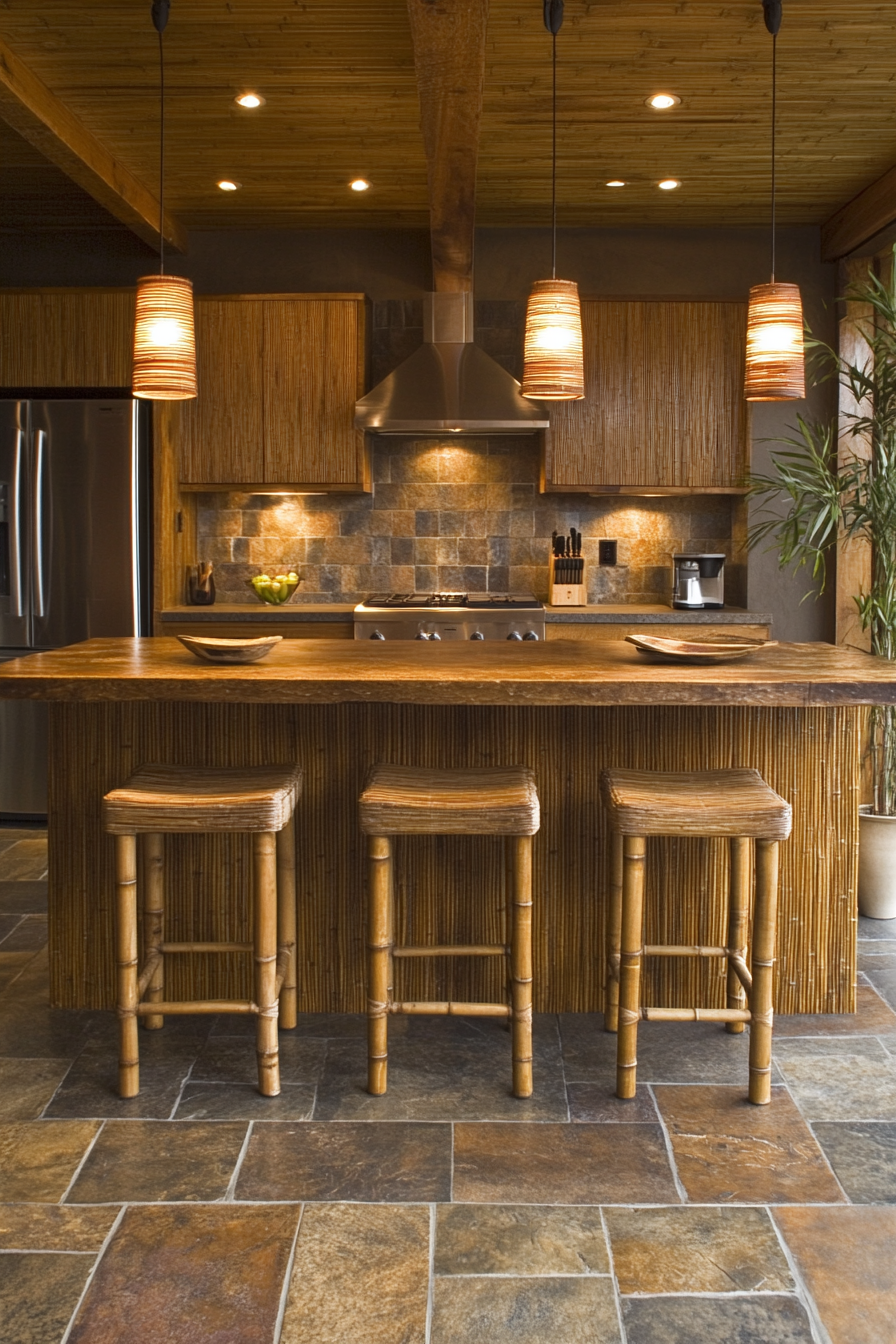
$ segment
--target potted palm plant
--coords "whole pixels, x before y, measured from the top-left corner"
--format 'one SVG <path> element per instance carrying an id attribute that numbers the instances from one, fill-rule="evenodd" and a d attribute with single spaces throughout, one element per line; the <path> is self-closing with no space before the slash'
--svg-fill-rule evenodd
<path id="1" fill-rule="evenodd" d="M 854 409 L 841 412 L 839 423 L 811 422 L 798 416 L 798 431 L 771 454 L 772 473 L 750 477 L 750 497 L 759 503 L 747 540 L 752 548 L 771 538 L 778 551 L 780 567 L 808 568 L 823 592 L 828 560 L 839 543 L 861 538 L 871 546 L 870 582 L 854 596 L 862 628 L 870 633 L 871 653 L 896 660 L 896 263 L 885 282 L 869 269 L 867 280 L 850 288 L 845 298 L 863 306 L 857 322 L 865 346 L 861 363 L 853 363 L 807 332 L 810 371 L 816 383 L 833 378 L 850 394 L 842 400 Z M 860 819 L 859 912 L 875 918 L 896 918 L 896 706 L 881 706 L 871 712 L 869 749 L 873 784 L 873 803 L 862 807 Z"/>

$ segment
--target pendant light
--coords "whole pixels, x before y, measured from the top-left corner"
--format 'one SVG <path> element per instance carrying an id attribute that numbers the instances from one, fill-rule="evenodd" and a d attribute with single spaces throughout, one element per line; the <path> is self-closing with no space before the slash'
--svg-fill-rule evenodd
<path id="1" fill-rule="evenodd" d="M 152 400 L 186 400 L 197 396 L 193 297 L 191 280 L 165 275 L 164 196 L 164 71 L 163 34 L 169 16 L 170 0 L 152 0 L 152 22 L 158 34 L 160 70 L 160 165 L 159 212 L 160 274 L 142 277 L 137 284 L 132 390 L 135 397 Z"/>
<path id="2" fill-rule="evenodd" d="M 772 36 L 771 239 L 771 282 L 751 287 L 747 323 L 745 395 L 748 401 L 779 401 L 805 398 L 805 369 L 802 304 L 798 285 L 775 281 L 776 253 L 776 45 L 782 17 L 782 0 L 763 0 L 765 24 Z"/>
<path id="3" fill-rule="evenodd" d="M 521 391 L 524 396 L 539 400 L 578 400 L 584 397 L 584 366 L 580 302 L 576 282 L 556 279 L 556 92 L 557 86 L 556 39 L 563 20 L 563 0 L 544 0 L 544 23 L 552 38 L 552 279 L 534 282 L 527 306 L 524 352 L 524 368 Z"/>

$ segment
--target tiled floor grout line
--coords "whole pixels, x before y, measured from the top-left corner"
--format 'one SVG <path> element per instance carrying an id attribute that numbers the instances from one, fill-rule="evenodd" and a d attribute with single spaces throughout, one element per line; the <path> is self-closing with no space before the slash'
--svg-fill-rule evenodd
<path id="1" fill-rule="evenodd" d="M 626 1344 L 627 1334 L 622 1311 L 622 1297 L 615 1269 L 615 1263 L 611 1240 L 607 1223 L 604 1207 L 600 1205 L 599 1209 L 601 1224 L 603 1230 L 610 1274 L 613 1287 L 614 1300 L 619 1328 L 621 1344 Z"/>
<path id="2" fill-rule="evenodd" d="M 61 1205 L 65 1203 L 83 1169 L 107 1122 L 103 1119 L 77 1165 L 75 1170 L 66 1188 L 58 1202 Z"/>
<path id="3" fill-rule="evenodd" d="M 273 1333 L 272 1344 L 279 1344 L 282 1332 L 291 1283 L 298 1242 L 305 1211 L 305 1206 L 303 1202 L 299 1208 L 299 1214 L 281 1290 L 277 1316 Z"/>
<path id="4" fill-rule="evenodd" d="M 451 1121 L 450 1130 L 450 1149 L 449 1172 L 449 1204 L 454 1202 L 455 1153 L 455 1123 Z"/>
<path id="5" fill-rule="evenodd" d="M 247 1130 L 230 1179 L 224 1195 L 220 1202 L 229 1203 L 236 1203 L 235 1192 L 237 1182 L 243 1161 L 247 1152 L 254 1126 L 255 1121 L 249 1120 Z"/>
<path id="6" fill-rule="evenodd" d="M 74 1066 L 77 1056 L 69 1061 L 68 1067 L 48 1100 L 36 1118 L 37 1120 L 53 1118 L 46 1115 L 47 1110 L 53 1103 L 57 1094 Z"/>
<path id="7" fill-rule="evenodd" d="M 806 1311 L 813 1337 L 813 1344 L 834 1344 L 822 1322 L 818 1309 L 801 1273 L 795 1257 L 792 1253 L 781 1228 L 774 1216 L 774 1206 L 766 1206 L 770 1221 L 789 1267 L 800 1298 Z"/>
<path id="8" fill-rule="evenodd" d="M 88 1273 L 85 1283 L 59 1344 L 66 1344 L 69 1338 L 79 1312 L 90 1288 L 104 1254 L 121 1223 L 128 1206 L 127 1204 L 123 1204 L 112 1224 L 96 1256 L 95 1262 Z"/>
<path id="9" fill-rule="evenodd" d="M 437 1205 L 433 1202 L 429 1207 L 429 1248 L 428 1271 L 427 1302 L 424 1337 L 424 1344 L 431 1344 L 434 1307 L 435 1275 L 434 1267 L 437 1229 Z"/>
<path id="10" fill-rule="evenodd" d="M 174 1121 L 186 1087 L 191 1078 L 198 1059 L 198 1056 L 191 1061 L 188 1069 L 181 1083 L 171 1111 L 168 1117 L 168 1121 Z"/>
<path id="11" fill-rule="evenodd" d="M 654 1106 L 662 1132 L 667 1155 L 675 1187 L 682 1205 L 687 1205 L 689 1201 L 686 1189 L 680 1178 L 669 1131 L 654 1091 L 654 1085 L 647 1083 L 647 1089 Z"/>

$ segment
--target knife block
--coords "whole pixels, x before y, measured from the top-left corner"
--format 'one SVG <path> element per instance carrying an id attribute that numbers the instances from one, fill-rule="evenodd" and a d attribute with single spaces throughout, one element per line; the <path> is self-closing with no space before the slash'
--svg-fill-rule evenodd
<path id="1" fill-rule="evenodd" d="M 555 573 L 556 565 L 553 555 L 550 560 L 550 575 L 551 579 L 549 600 L 550 606 L 587 606 L 587 584 L 584 563 L 582 569 L 581 582 L 571 584 L 556 581 Z"/>

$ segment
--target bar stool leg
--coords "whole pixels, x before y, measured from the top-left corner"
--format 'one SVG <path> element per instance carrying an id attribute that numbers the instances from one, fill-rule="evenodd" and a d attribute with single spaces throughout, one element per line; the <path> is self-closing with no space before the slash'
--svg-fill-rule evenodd
<path id="1" fill-rule="evenodd" d="M 297 1026 L 297 929 L 295 829 L 294 816 L 290 816 L 289 822 L 276 835 L 277 863 L 278 944 L 290 948 L 279 999 L 279 1026 L 290 1030 Z"/>
<path id="2" fill-rule="evenodd" d="M 146 833 L 144 841 L 144 953 L 147 958 L 157 954 L 158 961 L 149 981 L 144 999 L 148 1003 L 156 1003 L 164 1000 L 164 956 L 161 950 L 164 939 L 164 836 L 159 833 Z M 150 1014 L 143 1017 L 143 1023 L 146 1029 L 161 1029 L 165 1023 L 162 1014 Z"/>
<path id="3" fill-rule="evenodd" d="M 749 1063 L 749 1100 L 755 1104 L 769 1104 L 771 1097 L 771 1053 L 773 1022 L 773 983 L 775 955 L 778 875 L 778 841 L 756 840 L 756 890 L 753 937 L 751 1013 Z"/>
<path id="4" fill-rule="evenodd" d="M 389 836 L 369 836 L 369 860 L 368 977 L 368 1092 L 374 1095 L 384 1095 L 387 1089 L 388 1045 L 388 1011 L 392 990 L 393 889 L 391 840 Z"/>
<path id="5" fill-rule="evenodd" d="M 729 840 L 730 858 L 728 933 L 727 944 L 729 955 L 736 955 L 746 961 L 749 914 L 751 844 L 748 838 L 734 837 Z M 744 1009 L 746 1000 L 742 984 L 729 962 L 727 973 L 727 1008 L 732 1009 Z M 726 1031 L 731 1034 L 741 1034 L 744 1030 L 744 1022 L 727 1022 Z"/>
<path id="6" fill-rule="evenodd" d="M 605 1006 L 605 1031 L 615 1033 L 618 1029 L 619 986 L 622 908 L 623 868 L 623 837 L 614 831 L 612 835 L 610 896 L 607 914 L 606 941 L 607 945 L 607 956 Z"/>
<path id="7" fill-rule="evenodd" d="M 643 899 L 646 844 L 644 837 L 626 835 L 623 841 L 623 874 L 619 1014 L 617 1045 L 617 1080 L 616 1095 L 623 1100 L 635 1097 L 637 1061 L 637 1033 L 640 1016 L 640 981 L 643 939 Z"/>
<path id="8" fill-rule="evenodd" d="M 258 832 L 253 835 L 255 922 L 256 1004 L 258 1008 L 256 1046 L 258 1067 L 259 1091 L 264 1096 L 277 1096 L 280 1092 L 278 1025 L 278 1002 L 276 992 L 277 933 L 276 832 Z"/>
<path id="9" fill-rule="evenodd" d="M 137 845 L 135 833 L 115 837 L 116 891 L 116 913 L 117 1007 L 119 1023 L 119 1095 L 124 1098 L 137 1096 L 139 1090 L 139 1051 L 137 1021 L 138 988 L 137 955 Z"/>
<path id="10" fill-rule="evenodd" d="M 532 836 L 513 837 L 513 864 L 511 958 L 512 990 L 512 1063 L 513 1093 L 517 1098 L 531 1097 L 533 1091 L 532 1004 L 533 971 L 532 960 Z"/>

